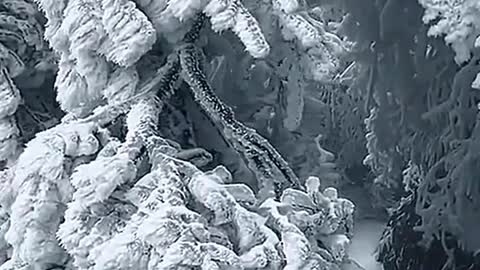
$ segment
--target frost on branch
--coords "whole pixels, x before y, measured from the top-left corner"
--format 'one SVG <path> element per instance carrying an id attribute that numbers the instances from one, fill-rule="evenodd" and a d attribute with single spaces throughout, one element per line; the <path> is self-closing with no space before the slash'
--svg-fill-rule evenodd
<path id="1" fill-rule="evenodd" d="M 192 165 L 172 158 L 164 154 L 176 152 L 164 140 L 155 135 L 155 118 L 159 109 L 146 101 L 142 101 L 130 111 L 127 123 L 129 130 L 125 144 L 119 148 L 114 158 L 126 153 L 124 160 L 135 158 L 139 154 L 138 150 L 141 145 L 146 146 L 154 169 L 136 182 L 130 190 L 125 192 L 118 190 L 116 195 L 112 193 L 115 187 L 129 180 L 124 177 L 113 177 L 124 170 L 109 167 L 113 160 L 107 157 L 98 157 L 96 161 L 86 165 L 84 173 L 77 171 L 79 179 L 88 174 L 94 163 L 107 170 L 96 170 L 104 172 L 90 178 L 101 180 L 106 175 L 111 175 L 104 188 L 86 183 L 76 191 L 73 202 L 68 207 L 66 221 L 60 231 L 60 237 L 70 253 L 74 256 L 76 265 L 83 268 L 104 269 L 122 269 L 134 266 L 143 269 L 149 268 L 170 269 L 184 265 L 195 266 L 206 264 L 238 266 L 240 261 L 232 251 L 220 245 L 208 242 L 208 233 L 205 220 L 198 214 L 185 207 L 190 197 L 184 183 L 197 169 Z M 107 198 L 121 200 L 123 204 L 130 205 L 138 209 L 132 216 L 124 216 L 117 230 L 104 231 L 109 227 L 89 227 L 75 220 L 84 215 L 69 215 L 72 210 L 91 212 L 95 203 L 108 207 Z M 81 189 L 91 190 L 86 194 L 92 194 L 87 204 L 83 203 L 79 205 L 81 196 L 75 201 L 76 194 L 85 194 Z M 126 169 L 128 179 L 135 175 L 135 168 Z M 82 186 L 81 182 L 74 179 L 77 187 Z M 100 192 L 104 195 L 98 197 L 92 196 Z M 100 215 L 109 214 L 103 210 Z M 92 239 L 84 243 L 82 239 Z M 97 224 L 106 218 L 101 217 Z"/>
<path id="2" fill-rule="evenodd" d="M 137 4 L 143 11 L 152 23 L 156 31 L 157 36 L 163 36 L 173 43 L 179 41 L 188 30 L 197 14 L 205 4 L 205 0 L 189 0 L 185 1 L 179 0 L 166 1 L 144 0 L 136 0 Z"/>
<path id="3" fill-rule="evenodd" d="M 122 200 L 112 196 L 115 190 L 120 186 L 130 183 L 135 179 L 137 172 L 135 161 L 140 156 L 140 149 L 148 144 L 145 137 L 150 137 L 155 131 L 152 124 L 156 122 L 159 112 L 153 101 L 140 100 L 129 113 L 127 122 L 128 130 L 125 142 L 119 145 L 113 139 L 109 142 L 114 145 L 110 155 L 106 152 L 100 153 L 94 161 L 78 167 L 71 177 L 72 186 L 76 189 L 65 213 L 65 221 L 60 227 L 58 234 L 63 246 L 74 259 L 74 265 L 80 268 L 89 268 L 95 265 L 99 250 L 95 251 L 93 248 L 110 241 L 112 237 L 125 227 L 127 222 L 135 210 L 135 205 L 128 203 L 127 199 Z"/>
<path id="4" fill-rule="evenodd" d="M 11 160 L 20 152 L 17 140 L 20 135 L 14 116 L 21 101 L 21 95 L 17 86 L 14 82 L 15 78 L 20 78 L 20 85 L 38 86 L 36 80 L 29 78 L 27 83 L 22 81 L 29 75 L 32 77 L 37 73 L 37 69 L 49 69 L 45 64 L 48 54 L 46 44 L 43 40 L 43 27 L 39 21 L 40 16 L 34 4 L 28 1 L 22 0 L 5 0 L 0 3 L 0 110 L 0 161 Z"/>
<path id="5" fill-rule="evenodd" d="M 471 52 L 479 43 L 479 35 L 480 20 L 478 16 L 480 13 L 480 4 L 478 1 L 468 0 L 455 1 L 451 0 L 436 1 L 428 0 L 419 0 L 419 3 L 425 8 L 423 19 L 424 24 L 431 24 L 428 34 L 434 36 L 440 36 L 444 35 L 445 42 L 452 47 L 456 54 L 455 61 L 460 64 L 468 60 L 471 56 Z"/>
<path id="6" fill-rule="evenodd" d="M 104 95 L 109 103 L 115 101 L 115 97 L 108 88 L 116 87 L 124 91 L 123 95 L 131 96 L 136 86 L 136 70 L 130 68 L 150 49 L 156 40 L 155 31 L 145 15 L 135 7 L 135 3 L 127 0 L 104 0 L 100 1 L 82 0 L 62 1 L 59 5 L 56 1 L 44 0 L 38 0 L 39 5 L 44 12 L 48 20 L 46 37 L 52 47 L 60 56 L 59 72 L 56 81 L 56 85 L 58 92 L 57 98 L 63 110 L 80 115 L 86 115 L 96 105 L 100 104 Z M 118 80 L 119 75 L 124 79 L 123 86 Z"/>
<path id="7" fill-rule="evenodd" d="M 114 120 L 118 117 L 128 112 L 137 103 L 139 99 L 153 99 L 156 93 L 159 97 L 159 106 L 163 106 L 173 94 L 175 89 L 174 89 L 173 85 L 177 80 L 179 72 L 179 64 L 178 57 L 175 53 L 168 56 L 165 64 L 156 70 L 154 74 L 140 84 L 136 94 L 127 98 L 122 96 L 118 101 L 95 108 L 90 116 L 78 121 L 85 122 L 94 122 L 100 125 L 104 125 Z M 63 119 L 67 122 L 76 120 L 74 116 L 72 119 Z M 130 83 L 123 78 L 122 82 L 128 84 Z M 111 88 L 113 93 L 117 88 Z M 125 93 L 122 90 L 119 94 Z"/>
<path id="8" fill-rule="evenodd" d="M 480 47 L 480 2 L 473 0 L 463 0 L 459 1 L 449 0 L 438 1 L 426 0 L 418 0 L 425 10 L 423 18 L 423 22 L 430 26 L 428 33 L 431 36 L 444 36 L 445 43 L 451 47 L 455 53 L 455 60 L 458 64 L 462 64 L 468 61 L 475 54 L 475 49 Z M 476 70 L 477 75 L 475 80 L 467 83 L 472 83 L 472 87 L 479 89 L 478 83 L 480 80 L 480 71 Z"/>
<path id="9" fill-rule="evenodd" d="M 137 72 L 133 67 L 123 68 L 117 68 L 112 75 L 112 84 L 108 85 L 104 91 L 104 95 L 110 101 L 106 104 L 95 108 L 90 115 L 80 120 L 73 114 L 68 115 L 62 120 L 65 122 L 75 121 L 86 122 L 94 122 L 100 125 L 105 125 L 113 121 L 122 115 L 126 114 L 140 99 L 158 99 L 158 106 L 161 107 L 167 103 L 176 90 L 174 85 L 178 80 L 180 67 L 177 52 L 175 51 L 167 55 L 165 63 L 160 67 L 155 66 L 155 72 L 151 72 L 140 81 L 138 77 Z M 189 30 L 184 36 L 182 42 L 192 43 L 196 41 L 199 37 L 199 33 L 204 24 L 204 17 L 199 15 Z"/>
<path id="10" fill-rule="evenodd" d="M 250 91 L 257 96 L 259 90 L 272 88 L 282 96 L 281 110 L 275 109 L 275 115 L 283 116 L 283 126 L 289 131 L 296 131 L 301 126 L 305 103 L 303 98 L 307 94 L 305 90 L 309 88 L 316 82 L 330 82 L 344 63 L 344 56 L 348 50 L 347 43 L 332 32 L 320 21 L 311 15 L 309 6 L 299 1 L 243 1 L 244 4 L 258 20 L 260 27 L 267 41 L 272 45 L 268 57 L 263 61 L 242 59 L 242 65 L 239 69 L 249 77 L 259 76 L 255 72 L 259 69 L 268 74 L 267 79 L 259 84 L 260 89 L 253 91 L 251 81 L 239 82 L 246 85 L 244 91 Z M 235 68 L 238 63 L 231 63 Z"/>
<path id="11" fill-rule="evenodd" d="M 270 228 L 267 218 L 258 213 L 253 192 L 241 184 L 232 184 L 232 175 L 222 166 L 203 173 L 191 163 L 177 159 L 172 156 L 186 156 L 157 134 L 155 125 L 160 107 L 152 100 L 140 100 L 131 110 L 127 119 L 128 132 L 124 143 L 119 143 L 116 139 L 107 137 L 107 142 L 94 161 L 78 166 L 70 178 L 74 191 L 65 214 L 65 222 L 60 226 L 57 234 L 63 246 L 73 258 L 73 265 L 79 269 L 185 269 L 190 266 L 206 269 L 283 269 L 282 257 L 286 256 L 289 269 L 315 269 L 320 266 L 338 270 L 337 264 L 343 259 L 345 245 L 349 242 L 341 235 L 348 234 L 350 223 L 346 222 L 352 215 L 353 207 L 349 201 L 339 198 L 335 190 L 330 188 L 321 192 L 319 179 L 308 179 L 307 193 L 292 189 L 284 190 L 281 202 L 269 201 L 287 206 L 289 212 L 285 215 L 274 210 L 272 218 L 282 220 L 278 229 L 275 224 Z M 137 180 L 137 163 L 142 147 L 146 147 L 148 159 L 152 166 L 151 171 Z M 294 255 L 304 246 L 310 248 L 305 260 L 298 261 Z M 318 249 L 308 237 L 313 237 L 324 242 L 326 249 Z M 280 230 L 280 239 L 273 230 Z M 307 217 L 307 225 L 302 221 L 302 217 Z M 301 239 L 301 246 L 293 240 Z"/>
<path id="12" fill-rule="evenodd" d="M 233 244 L 237 247 L 240 257 L 241 265 L 245 268 L 262 269 L 269 265 L 273 267 L 279 267 L 281 260 L 280 255 L 276 249 L 279 240 L 275 234 L 268 228 L 264 224 L 264 219 L 258 214 L 248 210 L 239 204 L 234 197 L 228 191 L 228 183 L 222 185 L 226 178 L 231 177 L 229 172 L 222 167 L 217 167 L 215 170 L 206 174 L 202 173 L 195 173 L 189 183 L 189 189 L 196 200 L 213 212 L 213 216 L 212 225 L 225 225 L 232 224 L 233 228 L 229 235 L 234 235 Z"/>
<path id="13" fill-rule="evenodd" d="M 307 65 L 309 73 L 309 79 L 324 82 L 331 80 L 333 76 L 340 66 L 340 59 L 346 52 L 345 42 L 341 40 L 338 36 L 325 30 L 324 26 L 313 18 L 306 12 L 301 12 L 297 6 L 300 5 L 294 1 L 272 1 L 273 13 L 278 17 L 278 21 L 281 26 L 283 38 L 286 40 L 296 40 L 298 43 L 298 47 L 302 58 L 298 65 Z"/>
<path id="14" fill-rule="evenodd" d="M 92 249 L 97 246 L 108 240 L 112 234 L 123 228 L 125 221 L 134 212 L 134 207 L 109 197 L 119 185 L 131 180 L 135 175 L 136 169 L 133 162 L 124 154 L 109 156 L 99 157 L 94 161 L 88 164 L 79 166 L 75 172 L 71 175 L 71 181 L 75 191 L 65 213 L 65 221 L 60 227 L 57 234 L 63 246 L 74 260 L 74 265 L 82 269 L 87 268 L 93 263 L 88 260 L 88 256 Z"/>
<path id="15" fill-rule="evenodd" d="M 52 265 L 63 265 L 68 257 L 59 245 L 56 236 L 56 232 L 62 219 L 66 204 L 70 199 L 72 192 L 72 188 L 68 180 L 68 159 L 95 154 L 99 147 L 99 143 L 92 133 L 97 130 L 93 124 L 74 124 L 72 125 L 59 126 L 40 133 L 31 141 L 27 145 L 25 150 L 20 156 L 15 166 L 12 184 L 12 194 L 16 199 L 12 202 L 2 201 L 2 207 L 10 212 L 10 226 L 4 237 L 13 249 L 11 263 L 17 267 L 45 268 Z"/>
<path id="16" fill-rule="evenodd" d="M 283 193 L 280 202 L 268 199 L 259 207 L 266 210 L 273 228 L 281 234 L 282 246 L 286 261 L 285 269 L 317 269 L 316 267 L 328 269 L 339 269 L 338 265 L 346 259 L 346 249 L 350 241 L 352 226 L 354 206 L 351 201 L 338 197 L 335 188 L 328 188 L 321 192 L 318 178 L 313 177 L 306 181 L 308 193 L 292 189 L 286 189 Z M 325 248 L 318 246 L 318 242 L 322 243 Z"/>
<path id="17" fill-rule="evenodd" d="M 265 38 L 257 21 L 239 0 L 222 1 L 220 0 L 212 0 L 205 8 L 204 12 L 209 16 L 212 24 L 212 29 L 217 32 L 219 32 L 231 29 L 240 39 L 245 46 L 247 51 L 255 58 L 259 58 L 266 57 L 270 51 L 270 47 Z"/>
<path id="18" fill-rule="evenodd" d="M 235 119 L 232 109 L 223 103 L 214 93 L 206 79 L 200 67 L 198 60 L 199 51 L 194 45 L 185 45 L 180 51 L 180 61 L 182 68 L 182 77 L 189 85 L 195 99 L 214 122 L 218 123 L 222 129 L 223 136 L 241 153 L 251 171 L 256 175 L 259 188 L 264 196 L 279 195 L 286 185 L 299 188 L 299 180 L 287 163 L 268 141 L 262 137 L 252 129 L 248 128 Z"/>
<path id="19" fill-rule="evenodd" d="M 270 48 L 259 26 L 257 21 L 243 5 L 240 1 L 236 0 L 232 1 L 206 0 L 191 0 L 185 1 L 181 0 L 165 1 L 137 0 L 138 4 L 153 23 L 157 32 L 165 37 L 172 43 L 177 43 L 191 25 L 192 21 L 200 11 L 204 13 L 210 18 L 213 31 L 218 32 L 228 30 L 232 30 L 239 38 L 251 55 L 258 58 L 267 56 L 269 52 Z"/>

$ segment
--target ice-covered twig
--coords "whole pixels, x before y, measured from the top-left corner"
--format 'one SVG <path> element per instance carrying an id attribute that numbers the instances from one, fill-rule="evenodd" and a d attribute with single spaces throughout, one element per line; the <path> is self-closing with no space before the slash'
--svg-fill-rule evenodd
<path id="1" fill-rule="evenodd" d="M 187 44 L 180 51 L 180 61 L 182 69 L 181 76 L 189 85 L 195 99 L 205 111 L 213 121 L 219 125 L 225 138 L 241 153 L 246 160 L 249 167 L 256 175 L 260 187 L 266 196 L 279 196 L 285 187 L 292 187 L 301 188 L 297 177 L 287 163 L 268 141 L 262 137 L 254 130 L 247 127 L 235 119 L 232 109 L 223 103 L 214 93 L 200 68 L 197 56 L 199 52 L 195 46 Z"/>
<path id="2" fill-rule="evenodd" d="M 74 121 L 83 122 L 95 122 L 100 125 L 104 125 L 112 121 L 121 115 L 127 113 L 130 109 L 138 100 L 152 98 L 158 93 L 161 102 L 166 102 L 173 93 L 173 84 L 178 77 L 179 63 L 176 54 L 172 54 L 167 58 L 167 62 L 160 68 L 157 71 L 153 76 L 140 84 L 138 93 L 121 102 L 109 104 L 99 107 L 93 111 L 92 115 L 88 116 L 85 118 L 77 120 L 74 117 L 70 119 L 66 118 L 66 122 Z"/>

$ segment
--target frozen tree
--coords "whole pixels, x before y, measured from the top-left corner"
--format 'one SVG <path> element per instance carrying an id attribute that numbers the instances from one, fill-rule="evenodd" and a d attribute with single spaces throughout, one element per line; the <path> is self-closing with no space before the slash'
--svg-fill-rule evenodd
<path id="1" fill-rule="evenodd" d="M 184 0 L 37 0 L 5 1 L 0 2 L 0 126 L 0 159 L 5 160 L 0 177 L 1 251 L 3 263 L 0 269 L 338 269 L 349 260 L 346 251 L 352 233 L 354 206 L 352 202 L 338 196 L 337 188 L 327 186 L 341 177 L 335 169 L 335 156 L 320 145 L 321 133 L 313 140 L 320 170 L 308 179 L 300 178 L 282 154 L 255 128 L 242 122 L 228 103 L 222 100 L 223 85 L 217 75 L 222 69 L 219 54 L 228 54 L 230 61 L 240 60 L 241 76 L 272 72 L 261 84 L 282 91 L 282 107 L 277 110 L 277 129 L 293 132 L 301 126 L 307 86 L 315 82 L 328 83 L 345 64 L 344 57 L 350 46 L 318 18 L 307 3 L 294 1 Z M 44 104 L 46 95 L 52 91 L 58 106 L 51 99 L 49 105 L 63 110 L 31 111 L 31 91 L 45 91 L 36 102 Z M 41 132 L 23 132 L 32 126 L 40 126 Z M 27 114 L 31 115 L 30 122 L 17 116 Z M 51 116 L 50 123 L 39 117 Z M 208 146 L 212 139 L 219 147 Z M 25 111 L 18 110 L 23 101 Z"/>
<path id="2" fill-rule="evenodd" d="M 362 269 L 346 253 L 352 240 L 355 206 L 341 191 L 348 181 L 365 186 L 377 207 L 390 217 L 380 243 L 378 258 L 387 270 L 477 269 L 480 244 L 476 231 L 479 217 L 480 134 L 479 89 L 480 4 L 471 0 L 31 0 L 0 0 L 0 269 L 252 269 L 341 270 Z"/>

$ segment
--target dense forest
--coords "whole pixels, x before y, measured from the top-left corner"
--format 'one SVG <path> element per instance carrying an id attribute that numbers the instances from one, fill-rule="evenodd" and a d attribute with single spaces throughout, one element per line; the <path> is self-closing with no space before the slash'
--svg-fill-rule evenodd
<path id="1" fill-rule="evenodd" d="M 291 270 L 480 270 L 480 15 L 479 0 L 0 0 L 0 270 L 92 269 L 231 270 L 256 269 Z"/>

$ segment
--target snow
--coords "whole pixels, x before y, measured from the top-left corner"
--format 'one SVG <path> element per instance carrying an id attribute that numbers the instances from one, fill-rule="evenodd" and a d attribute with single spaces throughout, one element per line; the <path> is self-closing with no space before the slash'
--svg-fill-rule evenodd
<path id="1" fill-rule="evenodd" d="M 374 253 L 379 239 L 383 231 L 385 224 L 384 222 L 371 219 L 365 219 L 356 221 L 354 228 L 354 236 L 348 251 L 349 256 L 365 268 L 365 270 L 383 270 L 383 268 L 380 264 L 376 262 Z"/>

